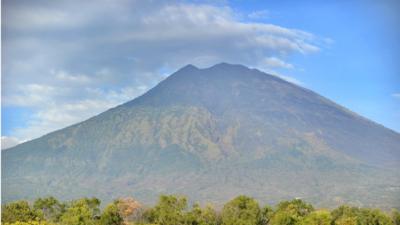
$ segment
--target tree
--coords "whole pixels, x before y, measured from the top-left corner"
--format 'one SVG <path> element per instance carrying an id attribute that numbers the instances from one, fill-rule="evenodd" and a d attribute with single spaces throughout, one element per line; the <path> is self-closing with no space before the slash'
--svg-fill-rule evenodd
<path id="1" fill-rule="evenodd" d="M 393 224 L 392 219 L 387 215 L 381 211 L 377 209 L 372 209 L 360 208 L 345 206 L 340 206 L 340 207 L 332 211 L 332 220 L 335 225 L 354 225 L 358 224 L 367 225 L 389 225 Z"/>
<path id="2" fill-rule="evenodd" d="M 330 212 L 325 210 L 318 210 L 320 211 L 316 211 L 312 212 L 306 216 L 301 220 L 299 224 L 302 225 L 330 225 L 331 223 L 332 218 Z"/>
<path id="3" fill-rule="evenodd" d="M 298 217 L 303 217 L 307 215 L 313 211 L 314 209 L 312 205 L 303 201 L 304 200 L 298 199 L 293 199 L 295 200 L 288 201 L 284 201 L 279 203 L 277 209 L 277 211 L 287 211 L 292 213 Z"/>
<path id="4" fill-rule="evenodd" d="M 357 218 L 359 214 L 359 209 L 355 207 L 345 206 L 347 205 L 343 205 L 335 209 L 331 212 L 333 224 L 344 224 L 342 225 L 352 224 L 354 220 L 355 222 L 353 223 L 357 223 Z"/>
<path id="5" fill-rule="evenodd" d="M 269 224 L 270 221 L 272 217 L 274 212 L 272 208 L 273 207 L 271 207 L 267 205 L 267 206 L 264 207 L 261 211 L 261 223 L 262 225 L 266 225 Z"/>
<path id="6" fill-rule="evenodd" d="M 123 223 L 123 219 L 116 204 L 114 203 L 110 204 L 104 209 L 104 210 L 100 218 L 100 225 L 122 225 Z"/>
<path id="7" fill-rule="evenodd" d="M 35 221 L 43 220 L 43 214 L 39 212 L 32 209 L 29 205 L 27 201 L 16 201 L 2 206 L 2 215 L 1 219 L 2 223 L 7 223 L 24 222 Z"/>
<path id="8" fill-rule="evenodd" d="M 311 213 L 314 209 L 311 204 L 309 204 L 305 202 L 300 199 L 294 199 L 296 200 L 286 201 L 280 202 L 277 207 L 277 209 L 273 215 L 271 219 L 271 224 L 276 225 L 294 225 L 298 223 L 300 221 L 306 216 Z"/>
<path id="9" fill-rule="evenodd" d="M 185 221 L 186 224 L 197 225 L 215 225 L 219 224 L 219 219 L 217 214 L 214 208 L 210 205 L 207 205 L 203 210 L 198 204 L 194 204 L 191 211 L 187 213 Z"/>
<path id="10" fill-rule="evenodd" d="M 60 203 L 56 198 L 52 197 L 49 197 L 45 198 L 39 198 L 34 202 L 33 207 L 34 210 L 37 210 L 42 212 L 44 217 L 47 221 L 56 222 L 58 222 L 65 209 L 65 205 Z"/>
<path id="11" fill-rule="evenodd" d="M 143 213 L 143 209 L 141 204 L 137 201 L 132 198 L 123 198 L 116 200 L 115 203 L 117 207 L 120 214 L 125 222 L 130 221 L 139 221 L 141 218 Z"/>
<path id="12" fill-rule="evenodd" d="M 272 218 L 271 219 L 270 224 L 273 225 L 295 225 L 297 222 L 297 220 L 291 213 L 283 211 L 279 211 L 281 212 L 275 212 Z"/>
<path id="13" fill-rule="evenodd" d="M 100 216 L 100 209 L 99 207 L 101 202 L 98 198 L 92 197 L 94 198 L 83 198 L 78 200 L 75 204 L 82 204 L 80 205 L 86 204 L 90 210 L 90 211 L 92 215 L 93 219 L 98 219 Z"/>
<path id="14" fill-rule="evenodd" d="M 227 225 L 235 224 L 236 225 L 252 225 L 260 223 L 261 219 L 261 211 L 258 203 L 252 198 L 245 196 L 239 196 L 224 205 L 221 215 L 222 220 L 222 224 Z"/>
<path id="15" fill-rule="evenodd" d="M 393 224 L 391 218 L 387 215 L 381 211 L 377 209 L 361 209 L 359 214 L 358 223 L 358 224 L 369 225 L 391 225 Z"/>
<path id="16" fill-rule="evenodd" d="M 62 215 L 60 220 L 61 224 L 66 225 L 93 225 L 95 224 L 93 218 L 93 216 L 88 206 L 86 205 L 77 205 L 75 206 L 69 207 L 63 215 Z"/>
<path id="17" fill-rule="evenodd" d="M 394 225 L 400 225 L 400 212 L 397 210 L 393 210 L 392 213 L 392 220 Z"/>
<path id="18" fill-rule="evenodd" d="M 100 211 L 99 207 L 101 201 L 96 198 L 84 198 L 72 202 L 60 219 L 61 224 L 66 225 L 93 225 L 99 218 Z"/>
<path id="19" fill-rule="evenodd" d="M 156 206 L 150 210 L 146 211 L 145 215 L 148 221 L 152 223 L 159 224 L 178 225 L 185 224 L 185 217 L 187 206 L 187 201 L 185 197 L 178 197 L 171 195 L 161 195 L 159 200 Z"/>
<path id="20" fill-rule="evenodd" d="M 355 225 L 359 224 L 357 222 L 357 218 L 355 217 L 348 216 L 344 216 L 342 217 L 338 218 L 340 219 L 335 220 L 334 225 Z"/>

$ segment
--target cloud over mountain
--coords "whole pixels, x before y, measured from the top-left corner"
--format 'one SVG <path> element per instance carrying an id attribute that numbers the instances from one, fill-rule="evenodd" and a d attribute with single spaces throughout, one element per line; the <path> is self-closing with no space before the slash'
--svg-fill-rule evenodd
<path id="1" fill-rule="evenodd" d="M 185 2 L 109 1 L 105 0 L 97 1 L 12 1 L 8 0 L 3 2 L 4 11 L 3 16 L 3 54 L 4 58 L 3 85 L 3 94 L 5 107 L 20 107 L 32 110 L 32 116 L 21 119 L 25 121 L 11 133 L 21 139 L 31 139 L 47 132 L 87 118 L 111 106 L 116 105 L 141 94 L 165 77 L 165 75 L 188 63 L 203 67 L 223 61 L 267 68 L 274 64 L 287 69 L 292 65 L 284 60 L 290 55 L 315 53 L 319 51 L 318 38 L 313 34 L 301 30 L 291 29 L 276 25 L 244 21 L 241 15 L 230 7 L 217 5 L 183 3 Z M 67 108 L 78 108 L 81 113 L 73 113 Z M 279 61 L 275 60 L 266 62 L 265 59 L 278 59 L 269 57 L 279 57 Z M 54 114 L 58 115 L 56 120 Z"/>

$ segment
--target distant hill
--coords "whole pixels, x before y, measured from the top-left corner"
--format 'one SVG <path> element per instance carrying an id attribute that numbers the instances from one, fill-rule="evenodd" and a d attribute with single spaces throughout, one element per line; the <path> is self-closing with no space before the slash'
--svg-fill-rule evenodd
<path id="1" fill-rule="evenodd" d="M 400 134 L 386 128 L 356 114 L 311 91 L 255 69 L 250 69 L 245 66 L 222 63 L 202 70 L 189 65 L 176 72 L 143 95 L 131 101 L 116 107 L 87 120 L 9 149 L 2 151 L 2 197 L 4 201 L 50 195 L 65 199 L 87 196 L 97 196 L 107 201 L 117 197 L 131 195 L 146 203 L 153 203 L 160 192 L 185 194 L 196 201 L 222 203 L 239 194 L 246 194 L 263 201 L 271 200 L 275 203 L 280 200 L 298 197 L 324 207 L 329 207 L 344 203 L 384 208 L 400 207 Z"/>

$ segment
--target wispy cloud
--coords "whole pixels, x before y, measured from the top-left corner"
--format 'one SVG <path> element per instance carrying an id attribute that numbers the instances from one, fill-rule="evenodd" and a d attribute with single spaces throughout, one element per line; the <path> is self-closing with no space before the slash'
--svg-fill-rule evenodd
<path id="1" fill-rule="evenodd" d="M 279 74 L 280 73 L 276 73 L 275 75 L 289 82 L 300 86 L 304 86 L 304 83 L 301 81 L 291 76 Z"/>
<path id="2" fill-rule="evenodd" d="M 289 69 L 293 69 L 294 67 L 293 65 L 282 60 L 276 57 L 268 57 L 267 59 L 266 57 L 264 61 L 267 66 L 273 68 L 280 68 Z"/>
<path id="3" fill-rule="evenodd" d="M 18 139 L 14 137 L 2 136 L 1 137 L 1 150 L 9 148 L 14 146 L 22 142 Z"/>
<path id="4" fill-rule="evenodd" d="M 392 97 L 400 99 L 400 93 L 394 93 L 393 92 Z"/>
<path id="5" fill-rule="evenodd" d="M 263 68 L 263 71 L 269 74 L 280 78 L 291 83 L 301 86 L 305 86 L 305 83 L 301 81 L 293 76 L 285 74 L 282 74 L 282 73 L 270 68 L 266 67 L 259 66 L 259 68 Z"/>
<path id="6" fill-rule="evenodd" d="M 267 10 L 261 10 L 257 11 L 254 11 L 248 14 L 248 16 L 250 19 L 254 19 L 256 20 L 261 19 L 265 19 L 269 17 L 270 12 Z"/>
<path id="7" fill-rule="evenodd" d="M 7 0 L 2 2 L 4 10 L 3 21 L 3 102 L 5 107 L 12 106 L 26 107 L 34 112 L 30 121 L 26 125 L 13 130 L 11 134 L 21 140 L 30 139 L 80 121 L 137 96 L 156 84 L 168 74 L 182 66 L 190 63 L 200 67 L 206 67 L 223 61 L 243 64 L 254 67 L 263 64 L 276 68 L 291 69 L 293 65 L 283 60 L 288 56 L 294 54 L 311 54 L 319 51 L 319 38 L 308 32 L 270 24 L 241 21 L 234 10 L 227 6 L 215 6 L 203 4 L 192 4 L 179 2 L 119 1 L 100 0 L 95 2 L 89 1 L 80 2 L 74 1 L 23 1 Z M 263 15 L 261 11 L 252 16 Z"/>

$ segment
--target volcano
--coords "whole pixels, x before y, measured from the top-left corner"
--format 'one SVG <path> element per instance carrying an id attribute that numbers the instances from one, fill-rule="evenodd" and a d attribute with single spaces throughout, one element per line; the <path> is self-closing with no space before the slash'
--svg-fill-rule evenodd
<path id="1" fill-rule="evenodd" d="M 44 136 L 2 151 L 2 197 L 5 202 L 20 199 L 30 199 L 50 195 L 63 199 L 69 199 L 87 196 L 95 196 L 107 201 L 124 196 L 132 196 L 145 203 L 153 203 L 161 193 L 182 194 L 197 202 L 212 202 L 218 205 L 240 194 L 252 196 L 262 202 L 273 204 L 279 201 L 292 198 L 301 198 L 322 207 L 333 207 L 343 203 L 384 208 L 400 207 L 400 134 L 367 119 L 309 90 L 263 72 L 240 65 L 222 63 L 203 70 L 191 65 L 186 66 L 171 75 L 143 95 L 82 122 L 48 134 Z"/>

